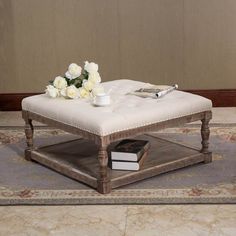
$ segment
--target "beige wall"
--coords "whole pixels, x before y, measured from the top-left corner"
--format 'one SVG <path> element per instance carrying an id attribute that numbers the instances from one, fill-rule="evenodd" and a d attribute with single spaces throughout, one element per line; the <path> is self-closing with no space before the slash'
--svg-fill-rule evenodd
<path id="1" fill-rule="evenodd" d="M 68 64 L 72 62 L 82 64 L 84 60 L 91 60 L 97 62 L 100 66 L 100 71 L 103 81 L 124 78 L 147 81 L 152 83 L 161 84 L 179 83 L 180 87 L 184 89 L 193 89 L 236 88 L 236 0 L 231 0 L 0 0 L 0 93 L 9 92 L 38 92 L 43 91 L 47 81 L 64 72 Z"/>

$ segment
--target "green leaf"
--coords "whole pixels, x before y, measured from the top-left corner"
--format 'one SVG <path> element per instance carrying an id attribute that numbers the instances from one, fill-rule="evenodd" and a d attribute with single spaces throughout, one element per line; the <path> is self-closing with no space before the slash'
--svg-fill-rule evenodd
<path id="1" fill-rule="evenodd" d="M 66 81 L 68 86 L 70 85 L 70 81 L 65 75 L 64 77 Z"/>

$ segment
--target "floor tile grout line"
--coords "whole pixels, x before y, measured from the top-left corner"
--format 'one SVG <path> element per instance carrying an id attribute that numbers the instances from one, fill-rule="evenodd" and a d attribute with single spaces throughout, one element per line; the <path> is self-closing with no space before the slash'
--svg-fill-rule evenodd
<path id="1" fill-rule="evenodd" d="M 127 233 L 126 235 L 127 231 L 127 226 L 128 216 L 128 212 L 129 208 L 128 210 L 129 206 L 126 206 L 126 209 L 125 216 L 126 214 L 125 223 L 124 235 L 122 236 L 127 236 Z"/>

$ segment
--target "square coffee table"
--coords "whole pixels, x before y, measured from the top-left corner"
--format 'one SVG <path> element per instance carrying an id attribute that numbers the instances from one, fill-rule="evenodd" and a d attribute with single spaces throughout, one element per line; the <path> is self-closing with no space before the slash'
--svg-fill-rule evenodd
<path id="1" fill-rule="evenodd" d="M 34 160 L 58 172 L 76 180 L 85 183 L 103 194 L 108 193 L 115 188 L 160 174 L 181 168 L 201 162 L 208 163 L 212 161 L 212 154 L 208 150 L 210 130 L 209 129 L 209 122 L 212 117 L 212 104 L 210 100 L 200 96 L 180 91 L 175 91 L 160 99 L 142 98 L 127 94 L 130 92 L 145 86 L 145 83 L 131 80 L 118 80 L 102 83 L 106 90 L 112 89 L 112 105 L 105 107 L 96 107 L 91 104 L 91 101 L 82 99 L 72 100 L 61 98 L 52 99 L 45 94 L 28 97 L 22 100 L 22 115 L 25 121 L 25 131 L 27 143 L 27 147 L 25 151 L 25 156 L 26 160 Z M 140 171 L 123 171 L 111 170 L 108 165 L 109 155 L 109 148 L 121 139 L 135 137 L 149 140 L 151 144 L 149 155 Z M 177 126 L 199 120 L 202 122 L 201 128 L 202 146 L 201 150 L 191 147 L 155 137 L 150 134 L 159 130 Z M 39 148 L 35 147 L 33 143 L 33 120 L 41 122 L 73 134 L 80 135 L 78 139 L 62 143 Z"/>

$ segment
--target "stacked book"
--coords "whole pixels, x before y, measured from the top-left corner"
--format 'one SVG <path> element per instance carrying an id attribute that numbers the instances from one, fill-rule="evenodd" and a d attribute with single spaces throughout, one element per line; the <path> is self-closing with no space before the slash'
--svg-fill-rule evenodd
<path id="1" fill-rule="evenodd" d="M 150 145 L 149 141 L 143 140 L 126 139 L 117 144 L 111 152 L 111 168 L 114 170 L 140 170 L 144 162 L 147 157 L 148 150 L 150 146 Z"/>

